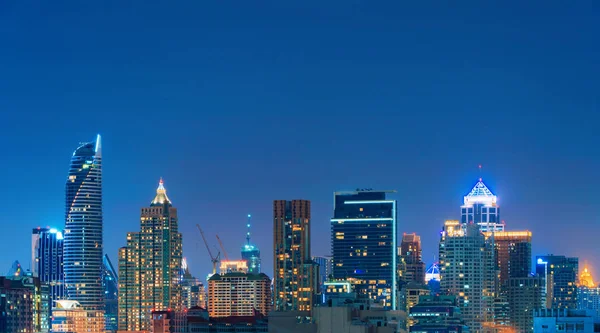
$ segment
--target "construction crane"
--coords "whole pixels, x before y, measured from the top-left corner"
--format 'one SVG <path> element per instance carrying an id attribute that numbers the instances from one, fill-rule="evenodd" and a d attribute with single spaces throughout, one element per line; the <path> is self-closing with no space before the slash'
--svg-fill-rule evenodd
<path id="1" fill-rule="evenodd" d="M 213 256 L 212 251 L 211 251 L 207 241 L 203 232 L 199 224 L 196 224 L 197 227 L 201 235 L 209 254 L 211 258 L 211 261 L 213 266 L 212 275 L 216 274 L 217 266 L 219 262 L 220 258 L 220 251 L 215 258 L 215 256 Z"/>
<path id="2" fill-rule="evenodd" d="M 222 251 L 226 260 L 229 261 L 229 259 L 227 253 L 221 240 L 217 234 L 216 237 L 220 245 Z"/>

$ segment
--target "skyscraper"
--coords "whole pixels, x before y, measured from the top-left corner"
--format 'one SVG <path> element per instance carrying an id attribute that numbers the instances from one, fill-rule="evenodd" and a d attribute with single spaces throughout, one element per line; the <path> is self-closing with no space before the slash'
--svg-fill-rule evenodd
<path id="1" fill-rule="evenodd" d="M 152 310 L 160 311 L 169 309 L 178 310 L 182 307 L 181 294 L 180 275 L 182 259 L 182 237 L 178 230 L 178 223 L 177 210 L 168 198 L 161 178 L 156 195 L 149 207 L 141 209 L 140 232 L 130 232 L 127 236 L 127 246 L 119 249 L 119 312 L 118 316 L 119 330 L 150 330 Z"/>
<path id="2" fill-rule="evenodd" d="M 510 306 L 510 320 L 511 324 L 518 332 L 527 333 L 533 332 L 533 318 L 534 310 L 542 308 L 542 299 L 544 282 L 543 278 L 538 276 L 534 277 L 531 276 L 527 277 L 510 277 L 507 281 L 504 287 L 507 294 L 507 299 Z"/>
<path id="3" fill-rule="evenodd" d="M 108 332 L 116 332 L 118 328 L 118 276 L 107 254 L 105 254 L 103 258 L 103 285 L 105 297 L 105 330 Z"/>
<path id="4" fill-rule="evenodd" d="M 587 267 L 581 272 L 579 280 L 577 299 L 578 297 L 578 309 L 589 310 L 593 311 L 595 321 L 598 321 L 600 318 L 600 288 L 594 281 L 592 276 Z"/>
<path id="5" fill-rule="evenodd" d="M 421 241 L 420 237 L 414 233 L 410 234 L 404 233 L 399 250 L 399 254 L 404 262 L 405 266 L 404 270 L 403 279 L 405 283 L 414 282 L 421 284 L 425 283 L 425 265 L 422 259 Z"/>
<path id="6" fill-rule="evenodd" d="M 458 305 L 461 309 L 465 322 L 473 332 L 481 332 L 483 323 L 490 323 L 493 319 L 493 304 L 496 293 L 495 287 L 496 273 L 493 257 L 493 248 L 480 231 L 479 226 L 473 223 L 462 224 L 457 221 L 446 221 L 441 236 L 439 248 L 439 253 L 441 276 L 441 294 L 456 295 L 458 300 Z"/>
<path id="7" fill-rule="evenodd" d="M 78 301 L 87 310 L 95 310 L 102 311 L 104 307 L 104 294 L 102 283 L 103 229 L 102 204 L 102 184 L 101 139 L 99 134 L 94 142 L 82 143 L 74 152 L 72 157 L 66 185 L 66 196 L 64 246 L 64 265 L 66 293 L 70 300 Z"/>
<path id="8" fill-rule="evenodd" d="M 311 259 L 310 248 L 310 224 L 311 214 L 309 200 L 275 200 L 273 207 L 274 225 L 273 223 L 274 237 L 274 294 L 276 311 L 312 311 L 315 293 L 318 286 L 317 267 Z"/>
<path id="9" fill-rule="evenodd" d="M 39 227 L 32 230 L 32 273 L 39 278 L 41 283 L 48 285 L 48 316 L 50 319 L 51 313 L 51 309 L 55 301 L 59 300 L 64 298 L 64 281 L 63 258 L 63 248 L 64 242 L 63 233 L 53 228 L 43 228 Z"/>
<path id="10" fill-rule="evenodd" d="M 494 246 L 494 255 L 496 259 L 496 263 L 499 273 L 498 286 L 504 294 L 506 291 L 506 284 L 509 278 L 525 278 L 531 275 L 531 243 L 532 233 L 529 231 L 499 231 L 497 232 L 484 232 L 485 235 Z"/>
<path id="11" fill-rule="evenodd" d="M 578 267 L 578 258 L 571 258 L 563 256 L 549 255 L 545 256 L 537 256 L 536 264 L 536 273 L 540 276 L 546 278 L 545 291 L 548 298 L 548 305 L 553 308 L 564 309 L 577 309 L 577 295 Z"/>
<path id="12" fill-rule="evenodd" d="M 497 203 L 497 198 L 483 182 L 481 178 L 479 180 L 468 194 L 464 198 L 464 203 L 461 207 L 461 221 L 463 224 L 470 223 L 474 223 L 479 225 L 481 231 L 504 231 L 504 226 L 500 220 L 500 209 Z"/>
<path id="13" fill-rule="evenodd" d="M 0 332 L 6 333 L 19 332 L 27 333 L 48 332 L 48 309 L 44 305 L 41 284 L 39 278 L 31 276 L 33 274 L 25 274 L 16 276 L 0 276 Z"/>
<path id="14" fill-rule="evenodd" d="M 249 273 L 256 274 L 261 273 L 261 266 L 260 251 L 258 247 L 250 242 L 251 234 L 250 230 L 251 224 L 251 216 L 252 215 L 248 214 L 247 228 L 246 241 L 242 247 L 241 252 L 242 259 L 246 260 L 248 265 Z"/>
<path id="15" fill-rule="evenodd" d="M 334 215 L 331 221 L 333 275 L 334 279 L 345 279 L 349 278 L 357 282 L 356 291 L 374 301 L 394 310 L 397 306 L 397 234 L 396 201 L 386 199 L 386 194 L 394 191 L 357 190 L 358 191 L 340 192 L 334 193 Z"/>

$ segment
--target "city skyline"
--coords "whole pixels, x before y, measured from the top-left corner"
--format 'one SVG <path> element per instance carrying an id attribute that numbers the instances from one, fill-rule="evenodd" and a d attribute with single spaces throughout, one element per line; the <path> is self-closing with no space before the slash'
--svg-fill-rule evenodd
<path id="1" fill-rule="evenodd" d="M 178 206 L 185 253 L 193 276 L 204 278 L 212 266 L 194 224 L 201 224 L 213 246 L 218 233 L 229 253 L 237 253 L 245 239 L 247 214 L 253 215 L 252 240 L 261 250 L 263 272 L 272 277 L 272 199 L 310 199 L 312 211 L 312 256 L 329 256 L 329 221 L 333 209 L 332 192 L 365 188 L 397 189 L 399 234 L 416 232 L 422 239 L 423 261 L 429 264 L 436 253 L 440 227 L 446 219 L 460 219 L 459 205 L 480 176 L 497 196 L 502 218 L 511 229 L 532 231 L 532 256 L 554 253 L 589 261 L 592 271 L 600 266 L 600 259 L 592 257 L 600 214 L 597 197 L 600 163 L 598 141 L 598 72 L 595 13 L 581 4 L 512 4 L 479 4 L 470 8 L 442 5 L 434 9 L 411 5 L 356 3 L 350 5 L 322 4 L 317 8 L 294 4 L 269 4 L 259 10 L 251 5 L 199 4 L 146 5 L 134 16 L 125 4 L 114 3 L 114 12 L 95 4 L 55 4 L 45 12 L 14 5 L 2 12 L 0 40 L 10 52 L 1 52 L 0 110 L 6 123 L 1 146 L 3 185 L 3 234 L 0 238 L 0 267 L 7 269 L 15 259 L 29 269 L 31 227 L 64 228 L 64 184 L 67 160 L 78 142 L 90 140 L 97 132 L 103 135 L 104 251 L 115 263 L 124 235 L 138 226 L 139 212 L 158 177 L 164 177 Z M 565 239 L 578 240 L 562 251 L 557 245 Z"/>

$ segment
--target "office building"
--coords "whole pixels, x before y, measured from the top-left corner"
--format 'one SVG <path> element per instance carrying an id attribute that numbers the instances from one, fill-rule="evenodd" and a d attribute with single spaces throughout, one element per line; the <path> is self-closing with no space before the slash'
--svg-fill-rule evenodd
<path id="1" fill-rule="evenodd" d="M 48 303 L 46 307 L 48 310 L 47 318 L 51 318 L 51 309 L 55 301 L 63 299 L 65 295 L 64 288 L 63 251 L 64 240 L 62 231 L 52 228 L 43 228 L 39 227 L 32 230 L 32 271 L 33 275 L 39 277 L 41 284 L 47 285 L 48 291 Z"/>
<path id="2" fill-rule="evenodd" d="M 65 226 L 64 239 L 64 267 L 66 294 L 68 299 L 77 301 L 87 310 L 104 310 L 104 292 L 102 284 L 103 228 L 102 205 L 102 186 L 101 139 L 98 134 L 95 142 L 83 143 L 75 150 L 71 159 L 70 167 L 66 184 Z"/>
<path id="3" fill-rule="evenodd" d="M 425 265 L 422 259 L 421 241 L 420 237 L 414 233 L 410 234 L 404 233 L 400 246 L 398 250 L 398 254 L 404 262 L 404 266 L 403 279 L 405 283 L 415 282 L 416 283 L 421 284 L 425 283 Z"/>
<path id="4" fill-rule="evenodd" d="M 494 238 L 487 241 L 494 243 L 494 256 L 496 259 L 497 271 L 499 269 L 498 286 L 504 295 L 506 290 L 505 286 L 509 278 L 524 278 L 529 276 L 531 272 L 531 243 L 532 233 L 529 231 L 500 231 L 496 232 L 484 232 L 486 238 Z"/>
<path id="5" fill-rule="evenodd" d="M 421 283 L 414 282 L 410 282 L 404 285 L 400 293 L 400 304 L 399 309 L 408 312 L 410 308 L 418 304 L 419 300 L 421 296 L 429 296 L 431 292 L 429 288 L 425 284 Z"/>
<path id="6" fill-rule="evenodd" d="M 592 276 L 587 267 L 580 273 L 579 282 L 577 294 L 578 302 L 578 309 L 586 310 L 590 310 L 592 311 L 595 322 L 600 322 L 600 288 L 594 281 Z"/>
<path id="7" fill-rule="evenodd" d="M 409 315 L 410 322 L 414 323 L 409 328 L 409 332 L 428 333 L 449 333 L 453 332 L 458 333 L 468 332 L 468 328 L 464 324 L 459 306 L 455 296 L 421 296 L 417 304 L 410 308 Z"/>
<path id="8" fill-rule="evenodd" d="M 398 274 L 397 251 L 397 234 L 396 201 L 387 199 L 386 195 L 394 191 L 358 190 L 357 191 L 339 192 L 334 192 L 334 210 L 331 222 L 333 273 L 333 279 L 351 279 L 357 282 L 356 289 L 358 293 L 365 296 L 374 302 L 393 310 L 397 309 L 397 286 Z"/>
<path id="9" fill-rule="evenodd" d="M 281 200 L 275 200 L 273 205 L 274 255 L 274 287 L 275 311 L 309 311 L 313 308 L 314 300 L 318 287 L 318 266 L 311 260 L 310 245 L 310 222 L 311 218 L 310 201 L 306 200 L 295 200 L 291 201 Z"/>
<path id="10" fill-rule="evenodd" d="M 577 286 L 579 266 L 578 262 L 578 258 L 571 258 L 563 256 L 549 255 L 544 256 L 537 256 L 536 265 L 536 273 L 542 277 L 547 278 L 547 283 L 545 283 L 545 292 L 547 301 L 551 308 L 562 309 L 576 309 L 578 304 L 577 299 Z"/>
<path id="11" fill-rule="evenodd" d="M 105 330 L 110 333 L 117 331 L 118 327 L 118 276 L 107 254 L 105 254 L 103 258 L 103 285 L 105 297 L 105 311 L 104 315 L 105 319 Z"/>
<path id="12" fill-rule="evenodd" d="M 27 333 L 48 332 L 48 296 L 43 294 L 39 278 L 24 274 L 17 276 L 0 276 L 0 332 L 18 332 Z"/>
<path id="13" fill-rule="evenodd" d="M 209 317 L 208 313 L 206 309 L 198 308 L 192 308 L 187 313 L 186 319 L 188 332 L 193 333 L 199 332 L 206 333 L 221 333 L 225 332 L 230 333 L 265 333 L 269 332 L 267 318 L 260 313 L 256 313 L 251 316 L 214 317 Z"/>
<path id="14" fill-rule="evenodd" d="M 325 290 L 325 282 L 332 278 L 332 270 L 333 270 L 331 257 L 327 256 L 313 256 L 312 259 L 318 267 L 319 275 L 319 289 L 322 294 Z"/>
<path id="15" fill-rule="evenodd" d="M 539 309 L 534 311 L 534 324 L 533 333 L 557 333 L 564 332 L 591 333 L 595 332 L 594 327 L 594 322 L 592 313 L 588 310 L 565 309 Z"/>
<path id="16" fill-rule="evenodd" d="M 270 289 L 271 279 L 263 273 L 258 274 L 254 274 L 239 272 L 231 272 L 233 273 L 217 274 L 210 277 L 208 281 L 208 309 L 210 317 L 251 316 L 257 311 L 264 315 L 269 314 L 271 307 L 271 294 Z"/>
<path id="17" fill-rule="evenodd" d="M 248 214 L 247 228 L 246 241 L 241 250 L 241 255 L 242 259 L 247 261 L 248 269 L 249 273 L 253 274 L 257 274 L 261 272 L 261 266 L 260 251 L 257 245 L 251 243 L 251 234 L 250 230 L 251 224 L 251 216 L 252 215 Z"/>
<path id="18" fill-rule="evenodd" d="M 52 332 L 77 332 L 104 333 L 104 327 L 105 319 L 102 311 L 92 310 L 86 310 L 81 306 L 79 302 L 70 300 L 60 300 L 55 303 L 55 307 L 53 309 Z"/>
<path id="19" fill-rule="evenodd" d="M 164 184 L 161 178 L 155 197 L 151 202 L 149 207 L 141 209 L 140 232 L 131 232 L 127 234 L 127 245 L 119 250 L 119 273 L 118 324 L 119 330 L 129 330 L 137 331 L 150 329 L 152 310 L 159 311 L 170 309 L 177 311 L 182 307 L 180 276 L 182 260 L 182 236 L 178 229 L 178 221 L 177 210 L 168 198 Z"/>
<path id="20" fill-rule="evenodd" d="M 500 219 L 500 209 L 497 203 L 497 196 L 493 194 L 480 178 L 479 180 L 468 194 L 464 198 L 463 204 L 461 207 L 461 223 L 465 224 L 472 223 L 479 225 L 482 232 L 491 231 L 504 231 L 504 225 Z"/>
<path id="21" fill-rule="evenodd" d="M 464 224 L 457 221 L 446 221 L 441 236 L 439 248 L 439 253 L 441 276 L 441 293 L 445 295 L 455 295 L 465 322 L 472 332 L 481 332 L 484 323 L 493 323 L 493 304 L 496 297 L 496 272 L 493 257 L 493 245 L 488 242 L 477 224 L 471 223 Z"/>
<path id="22" fill-rule="evenodd" d="M 539 309 L 543 307 L 543 298 L 544 278 L 537 276 L 530 276 L 528 277 L 515 277 L 509 278 L 505 286 L 507 300 L 510 306 L 510 323 L 518 332 L 527 333 L 533 332 L 533 320 L 534 310 Z"/>

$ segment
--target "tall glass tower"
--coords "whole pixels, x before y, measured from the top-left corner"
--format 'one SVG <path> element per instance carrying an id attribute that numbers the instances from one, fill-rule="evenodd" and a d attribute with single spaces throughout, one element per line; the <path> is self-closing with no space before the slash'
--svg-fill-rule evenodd
<path id="1" fill-rule="evenodd" d="M 248 214 L 247 228 L 246 243 L 242 246 L 241 253 L 242 259 L 247 261 L 248 269 L 248 273 L 255 274 L 259 274 L 261 271 L 261 265 L 260 252 L 259 248 L 255 245 L 251 243 L 250 238 L 251 234 L 250 230 L 251 222 L 251 216 L 252 215 Z"/>
<path id="2" fill-rule="evenodd" d="M 66 200 L 64 246 L 64 267 L 66 292 L 68 299 L 79 302 L 87 310 L 103 311 L 104 307 L 104 294 L 102 282 L 103 248 L 102 185 L 101 150 L 101 139 L 99 134 L 94 142 L 83 143 L 75 150 L 72 157 L 66 185 Z"/>
<path id="3" fill-rule="evenodd" d="M 396 191 L 374 191 L 369 189 L 346 192 L 334 192 L 334 215 L 331 221 L 333 272 L 334 279 L 351 279 L 356 282 L 356 289 L 359 293 L 368 297 L 372 300 L 394 310 L 397 306 L 396 298 L 397 280 L 397 234 L 396 201 L 387 199 L 385 195 Z"/>

